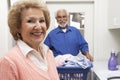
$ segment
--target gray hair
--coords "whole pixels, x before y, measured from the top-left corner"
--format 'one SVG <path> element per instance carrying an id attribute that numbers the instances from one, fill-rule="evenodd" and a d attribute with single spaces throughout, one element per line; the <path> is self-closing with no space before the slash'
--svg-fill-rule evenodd
<path id="1" fill-rule="evenodd" d="M 64 12 L 68 15 L 66 16 L 69 16 L 69 14 L 67 10 L 65 9 L 60 9 L 58 10 L 57 10 L 55 14 L 55 19 L 57 17 L 59 12 Z"/>

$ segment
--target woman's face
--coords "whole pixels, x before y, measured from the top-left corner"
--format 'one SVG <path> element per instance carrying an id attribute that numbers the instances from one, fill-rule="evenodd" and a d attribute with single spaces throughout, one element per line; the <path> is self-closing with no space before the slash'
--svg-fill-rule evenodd
<path id="1" fill-rule="evenodd" d="M 40 42 L 42 42 L 46 34 L 47 27 L 46 26 L 45 15 L 44 17 L 43 11 L 35 8 L 31 8 L 23 10 L 22 14 L 20 15 L 22 15 L 21 20 L 21 27 L 19 31 L 21 33 L 22 39 L 22 40 L 28 44 L 29 46 L 34 47 L 37 45 L 38 46 Z"/>

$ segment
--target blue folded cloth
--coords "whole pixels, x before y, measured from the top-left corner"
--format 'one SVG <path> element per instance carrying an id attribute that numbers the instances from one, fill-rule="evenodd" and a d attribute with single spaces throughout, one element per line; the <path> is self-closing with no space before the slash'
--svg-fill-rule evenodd
<path id="1" fill-rule="evenodd" d="M 74 67 L 72 66 L 76 67 L 80 67 L 84 69 L 88 68 L 93 66 L 91 61 L 85 57 L 84 57 L 73 56 L 65 60 L 64 65 L 64 66 L 69 67 Z"/>

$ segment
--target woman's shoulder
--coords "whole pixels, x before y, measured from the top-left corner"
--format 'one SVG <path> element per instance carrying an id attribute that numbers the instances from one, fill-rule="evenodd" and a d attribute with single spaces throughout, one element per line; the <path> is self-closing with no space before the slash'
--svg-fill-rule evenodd
<path id="1" fill-rule="evenodd" d="M 10 55 L 18 52 L 19 51 L 20 51 L 19 47 L 17 45 L 15 46 L 6 52 L 6 55 L 9 55 L 10 53 Z"/>
<path id="2" fill-rule="evenodd" d="M 53 56 L 53 53 L 51 49 L 45 44 L 44 45 L 44 50 L 47 55 L 51 55 L 52 54 Z"/>
<path id="3" fill-rule="evenodd" d="M 14 47 L 7 51 L 3 57 L 1 58 L 8 60 L 9 61 L 10 60 L 14 60 L 20 51 L 18 46 L 14 46 Z"/>
<path id="4" fill-rule="evenodd" d="M 7 51 L 4 56 L 0 58 L 0 64 L 1 64 L 5 65 L 4 64 L 8 65 L 12 64 L 13 66 L 14 62 L 14 57 L 16 54 L 14 53 L 18 51 L 16 51 L 17 46 L 15 47 L 14 47 Z"/>

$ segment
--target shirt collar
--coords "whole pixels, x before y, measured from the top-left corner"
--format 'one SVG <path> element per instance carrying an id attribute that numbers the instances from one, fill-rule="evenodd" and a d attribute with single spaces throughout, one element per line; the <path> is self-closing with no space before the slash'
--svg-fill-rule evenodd
<path id="1" fill-rule="evenodd" d="M 72 31 L 70 27 L 70 26 L 67 25 L 66 30 L 66 32 L 71 31 Z M 63 32 L 61 28 L 60 27 L 59 25 L 58 28 L 56 29 L 58 29 L 57 33 L 59 33 Z"/>
<path id="2" fill-rule="evenodd" d="M 34 49 L 27 45 L 24 41 L 20 40 L 19 41 L 18 39 L 17 44 L 20 48 L 20 49 L 25 57 L 26 55 L 27 57 L 27 55 L 30 51 L 34 50 Z"/>
<path id="3" fill-rule="evenodd" d="M 25 57 L 26 56 L 27 56 L 29 52 L 34 51 L 36 51 L 28 45 L 23 41 L 22 40 L 18 40 L 17 43 L 17 44 L 20 48 L 20 49 Z M 44 53 L 43 51 L 44 54 L 42 55 L 46 55 L 48 47 L 44 44 L 42 42 L 41 45 L 43 49 Z"/>

